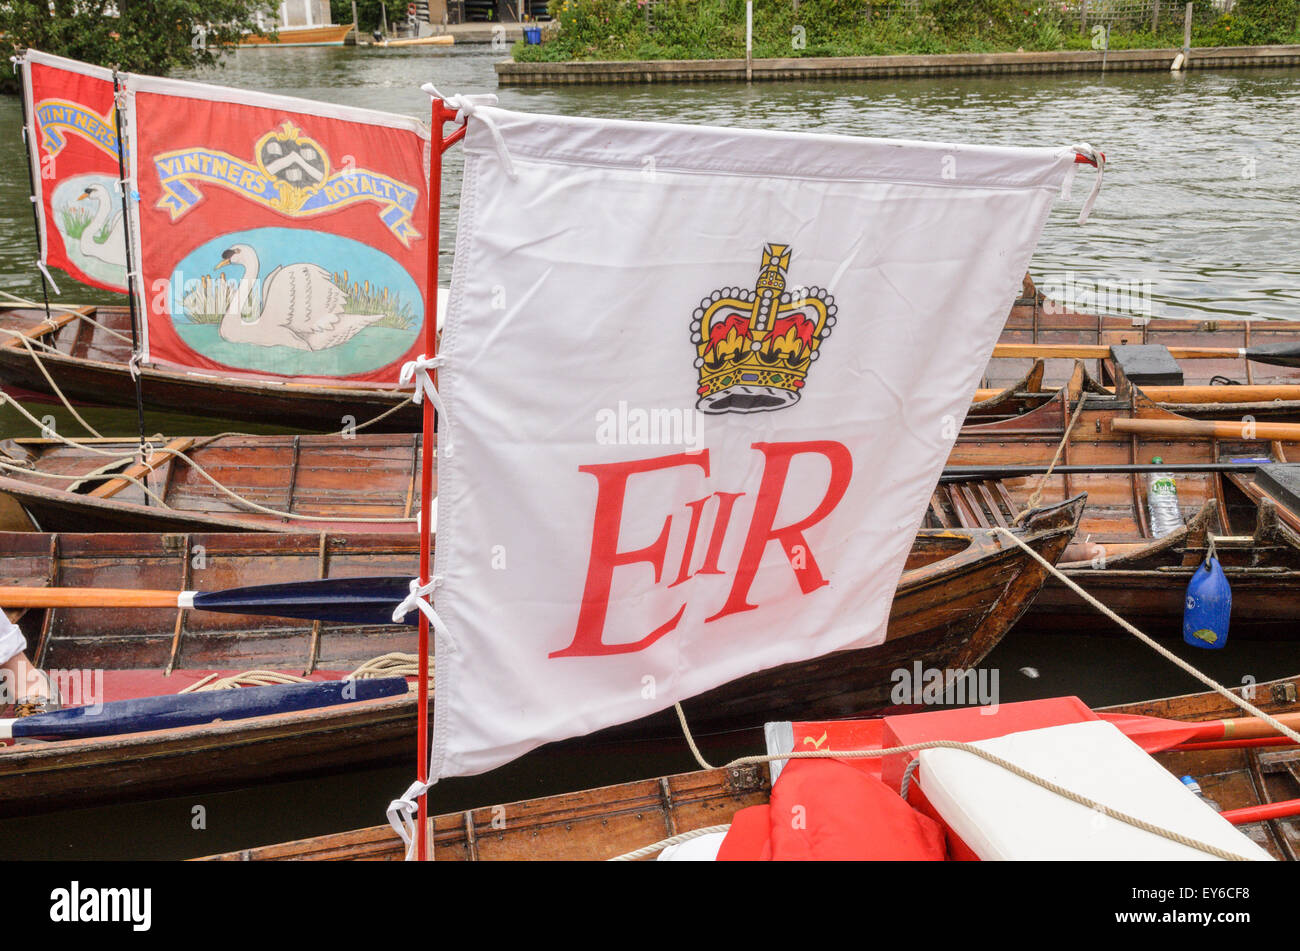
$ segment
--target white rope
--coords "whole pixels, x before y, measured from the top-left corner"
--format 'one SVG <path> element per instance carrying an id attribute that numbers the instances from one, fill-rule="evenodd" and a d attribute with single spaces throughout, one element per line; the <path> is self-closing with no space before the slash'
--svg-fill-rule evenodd
<path id="1" fill-rule="evenodd" d="M 512 181 L 516 181 L 518 176 L 503 137 L 496 123 L 487 115 L 479 112 L 479 106 L 495 106 L 499 98 L 493 94 L 464 94 L 457 96 L 445 96 L 431 83 L 426 83 L 420 88 L 433 98 L 442 100 L 447 107 L 457 110 L 455 120 L 459 123 L 465 123 L 470 116 L 477 116 L 488 130 L 492 137 L 505 172 Z"/>
<path id="2" fill-rule="evenodd" d="M 142 493 L 156 501 L 159 507 L 170 510 L 172 508 L 164 500 L 137 479 L 124 473 L 99 472 L 82 475 L 72 475 L 48 473 L 0 460 L 0 468 L 25 477 L 33 477 L 60 480 L 72 483 L 66 491 L 75 491 L 79 483 L 93 481 L 125 481 L 140 489 Z M 131 462 L 133 457 L 125 456 L 119 459 L 117 465 Z"/>
<path id="3" fill-rule="evenodd" d="M 122 341 L 129 343 L 130 339 L 127 335 L 113 329 L 80 311 L 83 305 L 42 304 L 0 289 L 0 296 L 18 305 L 35 309 L 42 309 L 47 305 L 50 309 L 73 314 L 79 319 L 95 326 Z"/>
<path id="4" fill-rule="evenodd" d="M 264 506 L 233 491 L 219 481 L 185 452 L 166 446 L 155 449 L 146 444 L 151 454 L 164 453 L 180 459 L 221 493 L 250 510 L 282 519 L 309 522 L 322 522 L 393 524 L 415 522 L 414 518 L 406 517 L 313 515 L 283 511 Z M 65 476 L 17 466 L 0 462 L 0 467 L 37 477 L 66 479 L 75 483 L 94 480 L 112 481 L 123 480 L 135 485 L 164 508 L 171 508 L 165 501 L 146 487 L 142 482 L 123 473 L 99 471 L 75 476 Z M 137 455 L 123 456 L 120 451 L 104 450 L 65 436 L 54 430 L 48 430 L 48 438 L 85 452 L 105 457 L 118 464 L 133 461 Z M 36 428 L 44 430 L 43 424 L 17 401 L 0 392 L 0 406 L 11 405 Z M 226 436 L 239 435 L 233 433 L 210 437 L 205 445 Z"/>
<path id="5" fill-rule="evenodd" d="M 992 527 L 991 532 L 1005 535 L 1035 558 L 1046 570 L 1095 608 L 1165 658 L 1249 714 L 1262 720 L 1279 733 L 1300 744 L 1300 733 L 1241 698 L 1152 639 L 1087 592 L 1054 565 L 1043 557 L 1014 533 L 1002 527 Z"/>
<path id="6" fill-rule="evenodd" d="M 55 382 L 42 361 L 33 348 L 31 338 L 24 334 L 4 328 L 0 328 L 3 332 L 17 337 L 22 343 L 27 352 L 32 358 L 53 392 L 76 421 L 94 437 L 100 438 L 101 434 L 84 419 Z"/>
<path id="7" fill-rule="evenodd" d="M 891 748 L 840 751 L 828 750 L 805 751 L 743 757 L 733 760 L 722 768 L 729 769 L 801 758 L 865 759 L 930 749 L 956 749 L 973 754 L 1051 792 L 1137 828 L 1227 860 L 1246 861 L 1244 857 L 1113 809 L 1035 774 L 972 743 L 937 740 Z M 686 740 L 697 760 L 706 769 L 714 769 L 700 755 L 679 702 L 676 707 Z M 902 793 L 906 799 L 906 776 Z"/>

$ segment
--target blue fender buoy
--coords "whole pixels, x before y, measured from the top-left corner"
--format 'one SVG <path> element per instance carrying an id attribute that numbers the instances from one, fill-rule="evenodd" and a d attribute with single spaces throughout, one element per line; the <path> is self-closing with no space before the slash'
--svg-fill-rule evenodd
<path id="1" fill-rule="evenodd" d="M 1187 587 L 1184 606 L 1183 635 L 1186 644 L 1204 649 L 1222 649 L 1227 643 L 1232 599 L 1230 585 L 1216 556 L 1211 553 L 1197 568 Z"/>

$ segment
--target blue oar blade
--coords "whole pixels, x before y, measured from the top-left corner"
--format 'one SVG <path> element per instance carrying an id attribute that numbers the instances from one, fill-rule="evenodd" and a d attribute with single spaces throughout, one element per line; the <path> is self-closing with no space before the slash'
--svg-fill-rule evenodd
<path id="1" fill-rule="evenodd" d="M 410 577 L 381 576 L 376 577 L 328 579 L 244 587 L 219 591 L 197 593 L 194 598 L 194 608 L 209 611 L 325 621 L 338 623 L 393 624 L 393 612 L 409 592 Z M 418 618 L 418 612 L 411 612 L 404 623 L 415 624 Z"/>
<path id="2" fill-rule="evenodd" d="M 1276 343 L 1252 346 L 1246 349 L 1246 355 L 1250 360 L 1271 365 L 1290 367 L 1300 367 L 1300 345 L 1292 343 Z"/>
<path id="3" fill-rule="evenodd" d="M 131 699 L 53 711 L 20 719 L 12 723 L 12 736 L 17 737 L 56 739 L 88 738 L 198 725 L 322 707 L 399 695 L 408 692 L 405 677 L 380 678 L 253 687 Z"/>

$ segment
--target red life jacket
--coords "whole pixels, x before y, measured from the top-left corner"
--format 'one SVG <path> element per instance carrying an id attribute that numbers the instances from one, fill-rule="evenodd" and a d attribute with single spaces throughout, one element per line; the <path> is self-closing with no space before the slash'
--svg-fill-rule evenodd
<path id="1" fill-rule="evenodd" d="M 747 808 L 737 813 L 717 855 L 718 860 L 945 860 L 944 830 L 933 820 L 918 812 L 879 779 L 833 759 L 794 759 L 787 764 L 773 788 L 769 804 Z"/>

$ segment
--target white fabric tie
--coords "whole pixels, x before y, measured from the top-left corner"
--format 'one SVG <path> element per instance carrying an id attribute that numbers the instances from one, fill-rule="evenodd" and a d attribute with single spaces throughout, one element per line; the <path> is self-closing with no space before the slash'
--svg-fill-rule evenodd
<path id="1" fill-rule="evenodd" d="M 416 826 L 419 797 L 425 794 L 436 781 L 424 782 L 417 780 L 411 784 L 401 797 L 390 802 L 387 812 L 388 821 L 404 843 L 406 861 L 415 859 Z M 454 650 L 447 628 L 434 609 L 428 598 L 443 580 L 440 576 L 434 576 L 427 584 L 421 585 L 419 578 L 410 581 L 410 592 L 394 611 L 393 620 L 399 623 L 413 610 L 419 610 L 429 621 L 444 646 Z M 432 842 L 430 842 L 430 857 L 432 857 Z"/>
<path id="2" fill-rule="evenodd" d="M 1075 146 L 1076 153 L 1082 155 L 1095 162 L 1097 173 L 1092 188 L 1081 209 L 1078 221 L 1081 225 L 1087 222 L 1099 194 L 1102 185 L 1105 162 L 1104 155 L 1086 142 Z"/>
<path id="3" fill-rule="evenodd" d="M 405 861 L 415 860 L 416 825 L 418 808 L 418 798 L 426 793 L 433 786 L 435 782 L 422 782 L 418 780 L 411 784 L 401 797 L 390 802 L 387 812 L 387 817 L 392 827 L 403 841 L 405 849 Z M 429 857 L 433 859 L 433 842 L 429 841 Z"/>
<path id="4" fill-rule="evenodd" d="M 458 123 L 464 123 L 468 117 L 477 115 L 489 131 L 492 137 L 506 174 L 512 181 L 516 181 L 518 177 L 503 137 L 495 122 L 490 118 L 477 112 L 479 106 L 495 106 L 498 102 L 498 97 L 493 94 L 464 94 L 457 96 L 445 96 L 431 83 L 425 83 L 420 89 L 434 98 L 441 99 L 448 108 L 458 110 L 455 119 Z"/>
<path id="5" fill-rule="evenodd" d="M 436 534 L 437 528 L 438 500 L 436 496 L 431 500 L 430 507 L 430 523 L 429 530 L 431 534 Z M 422 531 L 422 512 L 417 510 L 415 518 L 416 528 L 417 533 Z"/>
<path id="6" fill-rule="evenodd" d="M 62 295 L 58 287 L 43 261 L 37 259 L 36 265 L 45 278 L 52 287 L 56 295 Z"/>
<path id="7" fill-rule="evenodd" d="M 442 582 L 442 577 L 434 575 L 427 584 L 421 585 L 419 578 L 410 581 L 410 593 L 395 609 L 393 615 L 393 623 L 402 623 L 404 618 L 414 610 L 419 610 L 425 617 L 446 648 L 454 651 L 455 647 L 448 628 L 436 612 L 428 597 Z"/>
<path id="8" fill-rule="evenodd" d="M 404 363 L 399 376 L 399 385 L 404 386 L 413 383 L 415 388 L 412 397 L 413 404 L 421 404 L 427 396 L 443 424 L 443 439 L 438 448 L 444 454 L 451 456 L 451 447 L 450 422 L 445 413 L 445 409 L 432 378 L 430 371 L 443 365 L 443 356 L 429 357 L 422 355 L 414 360 Z"/>

